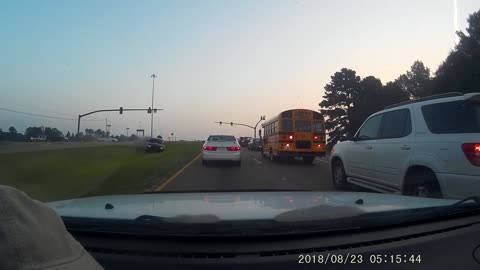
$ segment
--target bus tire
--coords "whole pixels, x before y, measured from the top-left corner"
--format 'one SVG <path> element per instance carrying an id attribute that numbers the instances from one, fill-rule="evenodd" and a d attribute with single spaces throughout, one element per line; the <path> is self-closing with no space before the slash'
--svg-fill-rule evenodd
<path id="1" fill-rule="evenodd" d="M 270 159 L 272 162 L 276 162 L 278 159 L 279 158 L 273 155 L 273 151 L 270 151 Z"/>

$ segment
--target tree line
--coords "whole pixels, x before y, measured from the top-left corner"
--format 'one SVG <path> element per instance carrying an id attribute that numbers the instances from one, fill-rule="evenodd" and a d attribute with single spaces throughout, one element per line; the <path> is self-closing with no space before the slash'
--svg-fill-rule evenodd
<path id="1" fill-rule="evenodd" d="M 15 127 L 11 126 L 5 132 L 0 128 L 0 141 L 28 141 L 32 138 L 40 137 L 38 136 L 43 135 L 53 141 L 60 141 L 71 137 L 70 132 L 68 132 L 65 136 L 61 131 L 56 128 L 46 127 L 28 127 L 24 134 L 18 132 Z"/>
<path id="2" fill-rule="evenodd" d="M 430 69 L 419 60 L 415 61 L 407 72 L 399 76 L 396 80 L 382 84 L 381 80 L 373 76 L 369 76 L 361 79 L 353 69 L 343 68 L 332 76 L 330 82 L 325 87 L 323 99 L 319 104 L 322 113 L 326 118 L 325 127 L 329 135 L 327 143 L 329 149 L 339 141 L 344 140 L 348 133 L 354 134 L 368 116 L 390 105 L 404 101 L 450 92 L 459 92 L 463 93 L 480 92 L 480 10 L 469 15 L 467 33 L 457 32 L 460 41 L 440 65 L 435 73 L 431 73 Z"/>
<path id="3" fill-rule="evenodd" d="M 133 134 L 128 137 L 124 135 L 116 136 L 111 136 L 110 133 L 100 129 L 95 130 L 91 129 L 86 129 L 85 133 L 79 132 L 81 133 L 76 135 L 68 131 L 65 135 L 61 131 L 56 128 L 48 127 L 28 127 L 24 134 L 18 132 L 16 128 L 12 126 L 8 128 L 8 131 L 4 131 L 0 128 L 0 141 L 29 141 L 33 138 L 37 138 L 40 136 L 46 136 L 47 140 L 52 141 L 94 141 L 100 138 L 115 138 L 120 141 L 133 141 L 138 137 Z"/>

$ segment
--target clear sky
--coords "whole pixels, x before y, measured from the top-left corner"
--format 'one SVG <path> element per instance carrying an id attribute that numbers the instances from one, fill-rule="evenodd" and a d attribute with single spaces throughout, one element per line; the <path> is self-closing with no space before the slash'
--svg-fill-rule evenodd
<path id="1" fill-rule="evenodd" d="M 204 139 L 209 133 L 229 133 L 238 136 L 253 135 L 248 128 L 221 126 L 212 122 L 221 120 L 255 124 L 261 115 L 271 116 L 287 109 L 304 108 L 316 110 L 323 94 L 323 88 L 333 73 L 344 67 L 352 68 L 362 77 L 373 75 L 381 79 L 383 83 L 394 79 L 407 70 L 416 59 L 421 60 L 434 71 L 453 47 L 455 39 L 454 4 L 453 0 L 407 1 L 388 0 L 368 1 L 273 0 L 210 1 L 0 1 L 0 107 L 46 115 L 74 118 L 79 114 L 98 109 L 148 107 L 151 103 L 152 73 L 157 74 L 155 106 L 166 110 L 155 115 L 155 135 L 175 133 L 178 139 Z M 46 119 L 0 111 L 0 126 L 4 131 L 14 125 L 21 133 L 29 126 L 52 126 L 64 131 L 76 131 L 76 121 Z M 93 115 L 89 119 L 109 119 L 114 134 L 125 133 L 128 126 L 131 132 L 141 126 L 149 133 L 150 117 L 144 112 L 132 112 L 121 115 L 110 113 Z M 468 14 L 480 9 L 480 0 L 458 0 L 457 7 L 458 29 L 465 30 Z M 106 128 L 104 121 L 82 122 L 82 128 Z"/>

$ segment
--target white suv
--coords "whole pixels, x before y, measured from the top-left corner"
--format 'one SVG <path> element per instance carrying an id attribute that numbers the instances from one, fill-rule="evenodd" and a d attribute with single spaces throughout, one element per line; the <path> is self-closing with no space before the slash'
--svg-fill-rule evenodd
<path id="1" fill-rule="evenodd" d="M 459 93 L 447 93 L 392 105 L 383 110 L 372 115 L 365 121 L 354 136 L 335 145 L 330 156 L 333 184 L 338 189 L 343 189 L 349 183 L 382 192 L 424 197 L 464 198 L 471 196 L 480 196 L 480 93 L 463 94 Z"/>

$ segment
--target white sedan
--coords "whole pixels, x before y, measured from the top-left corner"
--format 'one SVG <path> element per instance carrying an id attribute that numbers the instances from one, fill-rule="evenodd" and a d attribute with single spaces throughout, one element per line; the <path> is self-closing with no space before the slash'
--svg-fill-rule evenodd
<path id="1" fill-rule="evenodd" d="M 241 164 L 240 146 L 234 136 L 230 135 L 211 135 L 203 145 L 202 158 L 202 162 L 204 166 L 210 161 L 233 161 L 236 165 L 240 166 Z"/>

